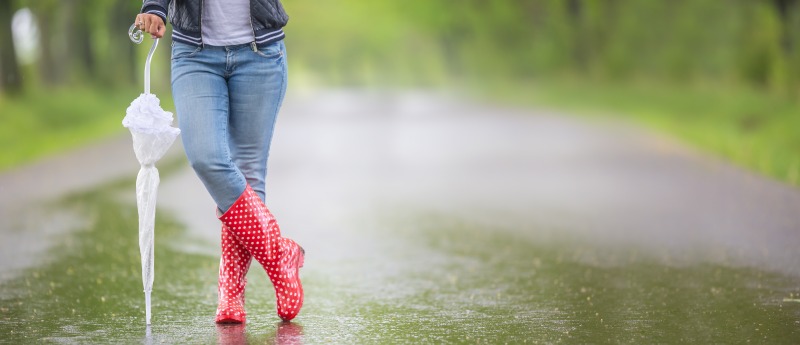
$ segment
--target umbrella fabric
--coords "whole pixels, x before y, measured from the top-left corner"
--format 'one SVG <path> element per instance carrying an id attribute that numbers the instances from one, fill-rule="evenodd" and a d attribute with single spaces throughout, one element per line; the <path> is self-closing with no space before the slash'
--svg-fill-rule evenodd
<path id="1" fill-rule="evenodd" d="M 136 187 L 137 202 L 139 218 L 139 242 L 142 261 L 142 277 L 146 302 L 146 321 L 149 326 L 151 317 L 150 298 L 153 283 L 154 253 L 154 227 L 157 190 L 160 181 L 158 172 L 154 164 L 165 154 L 180 132 L 178 128 L 171 127 L 173 117 L 172 113 L 165 111 L 161 108 L 159 99 L 154 94 L 144 93 L 134 100 L 128 108 L 122 124 L 129 129 L 132 135 L 134 152 L 141 165 L 137 178 Z"/>

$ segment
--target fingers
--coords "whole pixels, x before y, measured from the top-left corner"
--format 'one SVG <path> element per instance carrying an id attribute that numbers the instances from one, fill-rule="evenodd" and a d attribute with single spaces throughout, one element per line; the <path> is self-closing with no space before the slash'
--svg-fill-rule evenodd
<path id="1" fill-rule="evenodd" d="M 160 22 L 161 20 L 157 18 L 157 20 L 153 20 L 153 18 L 148 17 L 145 21 L 145 27 L 148 29 L 144 30 L 149 33 L 153 36 L 159 37 L 161 37 L 156 35 L 159 33 L 160 26 Z"/>
<path id="2" fill-rule="evenodd" d="M 157 22 L 153 20 L 154 15 L 148 15 L 145 15 L 144 22 L 144 27 L 143 31 L 144 31 L 152 35 L 154 35 L 158 30 L 158 24 Z"/>
<path id="3" fill-rule="evenodd" d="M 134 23 L 138 29 L 146 32 L 148 19 L 148 15 L 146 14 L 138 14 L 135 19 L 135 23 Z"/>
<path id="4" fill-rule="evenodd" d="M 143 14 L 138 14 L 135 19 L 134 23 L 137 29 L 142 29 L 143 18 Z"/>
<path id="5" fill-rule="evenodd" d="M 151 34 L 151 37 L 156 38 L 161 38 L 165 34 L 166 28 L 162 19 L 156 15 L 143 13 L 136 16 L 135 23 L 136 27 L 144 32 Z"/>

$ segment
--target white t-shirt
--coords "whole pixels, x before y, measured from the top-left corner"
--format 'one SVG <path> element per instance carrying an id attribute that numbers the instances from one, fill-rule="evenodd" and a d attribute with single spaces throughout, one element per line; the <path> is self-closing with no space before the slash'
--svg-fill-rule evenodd
<path id="1" fill-rule="evenodd" d="M 254 41 L 254 33 L 251 25 L 250 12 L 250 0 L 203 0 L 201 31 L 202 39 L 204 44 L 216 46 L 225 46 L 242 44 Z"/>

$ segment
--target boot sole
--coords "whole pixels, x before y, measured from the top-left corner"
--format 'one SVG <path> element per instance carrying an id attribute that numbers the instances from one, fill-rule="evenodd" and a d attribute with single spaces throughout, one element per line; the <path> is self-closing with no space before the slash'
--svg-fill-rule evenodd
<path id="1" fill-rule="evenodd" d="M 217 325 L 218 324 L 241 324 L 245 322 L 244 320 L 241 320 L 233 318 L 222 318 L 224 319 L 216 320 Z"/>

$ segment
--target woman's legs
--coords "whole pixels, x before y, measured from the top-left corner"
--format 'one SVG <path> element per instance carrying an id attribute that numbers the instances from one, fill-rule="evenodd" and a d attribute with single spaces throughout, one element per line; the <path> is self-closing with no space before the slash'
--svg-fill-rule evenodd
<path id="1" fill-rule="evenodd" d="M 225 47 L 207 47 L 201 50 L 177 43 L 173 48 L 173 91 L 185 148 L 190 163 L 221 210 L 227 210 L 221 218 L 224 224 L 245 252 L 253 255 L 266 270 L 275 287 L 278 300 L 278 313 L 285 321 L 293 318 L 302 306 L 303 294 L 297 272 L 303 261 L 303 250 L 294 242 L 281 236 L 276 222 L 264 205 L 266 164 L 276 116 L 282 102 L 286 86 L 286 68 L 283 42 L 278 42 L 257 51 L 250 50 L 249 46 Z M 269 219 L 245 227 L 231 216 L 235 211 L 254 221 Z M 239 291 L 244 289 L 222 289 L 226 253 L 224 247 L 220 275 L 221 306 L 224 291 Z M 226 296 L 225 301 L 237 301 L 236 296 Z M 231 255 L 231 260 L 246 261 Z M 256 187 L 257 192 L 250 188 L 248 182 Z M 238 204 L 238 211 L 232 209 Z"/>
<path id="2" fill-rule="evenodd" d="M 228 142 L 229 95 L 226 77 L 226 53 L 224 49 L 216 48 L 201 49 L 175 42 L 172 51 L 172 88 L 185 150 L 191 165 L 211 195 L 218 207 L 224 210 L 231 206 L 246 187 L 246 181 L 240 170 L 233 164 Z M 221 231 L 221 253 L 218 288 L 218 305 L 215 321 L 222 323 L 238 323 L 245 322 L 244 295 L 246 276 L 252 256 L 236 239 L 228 228 L 223 225 Z"/>
<path id="3" fill-rule="evenodd" d="M 175 42 L 173 49 L 172 85 L 185 151 L 190 162 L 221 211 L 227 210 L 240 195 L 248 182 L 264 202 L 267 161 L 277 115 L 285 94 L 287 77 L 284 43 L 280 41 L 254 52 L 246 45 L 232 48 L 210 47 L 194 52 L 194 47 Z M 183 50 L 191 50 L 188 54 Z"/>
<path id="4" fill-rule="evenodd" d="M 230 115 L 229 92 L 227 79 L 228 71 L 228 51 L 224 48 L 207 46 L 201 49 L 175 42 L 173 48 L 172 71 L 172 89 L 185 151 L 191 165 L 221 211 L 225 211 L 235 202 L 244 190 L 247 182 L 244 176 L 234 163 L 228 141 L 229 135 L 228 131 Z"/>
<path id="5" fill-rule="evenodd" d="M 250 49 L 239 50 L 236 55 L 236 67 L 228 79 L 228 87 L 230 98 L 229 141 L 230 151 L 236 165 L 244 175 L 248 183 L 264 202 L 265 200 L 265 179 L 267 172 L 267 162 L 277 116 L 285 94 L 287 77 L 284 48 L 283 42 L 279 41 L 255 53 Z"/>
<path id="6" fill-rule="evenodd" d="M 281 231 L 274 217 L 264 205 L 264 181 L 269 150 L 276 118 L 285 93 L 287 77 L 284 42 L 277 42 L 256 51 L 239 49 L 234 59 L 236 67 L 228 78 L 230 101 L 229 139 L 232 155 L 236 164 L 245 175 L 249 185 L 229 210 L 220 218 L 242 244 L 265 269 L 276 291 L 277 311 L 281 318 L 288 321 L 296 316 L 303 304 L 303 291 L 298 274 L 304 260 L 304 252 L 297 243 L 281 236 Z"/>
<path id="7" fill-rule="evenodd" d="M 276 118 L 286 89 L 286 81 L 285 64 L 276 68 L 274 64 L 255 54 L 248 57 L 237 54 L 237 67 L 228 78 L 229 104 L 229 122 L 228 129 L 230 154 L 235 164 L 263 202 L 265 198 L 265 180 L 268 155 Z M 219 294 L 220 298 L 217 313 L 217 322 L 244 322 L 246 318 L 244 308 L 244 289 L 246 282 L 241 272 L 246 272 L 252 256 L 239 241 L 229 241 L 233 234 L 228 226 L 222 225 L 223 249 L 220 269 Z M 237 252 L 242 254 L 230 255 Z M 248 51 L 240 53 L 252 53 Z"/>

